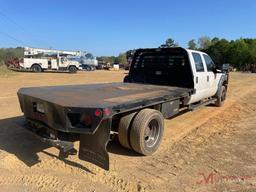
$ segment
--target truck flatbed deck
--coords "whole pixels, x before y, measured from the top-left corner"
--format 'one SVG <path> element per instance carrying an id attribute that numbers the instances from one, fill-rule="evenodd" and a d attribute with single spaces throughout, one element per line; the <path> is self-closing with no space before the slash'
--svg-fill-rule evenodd
<path id="1" fill-rule="evenodd" d="M 105 83 L 103 84 L 77 85 L 56 86 L 24 88 L 20 89 L 18 93 L 21 95 L 24 95 L 44 101 L 50 102 L 60 106 L 66 107 L 89 108 L 103 108 L 107 107 L 111 108 L 115 111 L 121 112 L 123 110 L 127 110 L 128 106 L 134 107 L 138 107 L 141 105 L 146 105 L 153 102 L 161 102 L 175 99 L 182 98 L 189 96 L 193 89 L 177 87 L 164 86 L 152 85 L 133 83 Z M 125 104 L 126 108 L 122 109 Z"/>

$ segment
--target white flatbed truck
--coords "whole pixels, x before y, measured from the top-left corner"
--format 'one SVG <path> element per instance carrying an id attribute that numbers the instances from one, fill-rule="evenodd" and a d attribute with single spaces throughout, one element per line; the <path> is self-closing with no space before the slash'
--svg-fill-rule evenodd
<path id="1" fill-rule="evenodd" d="M 21 108 L 27 121 L 27 128 L 38 136 L 44 141 L 60 149 L 63 153 L 67 153 L 73 149 L 73 141 L 80 141 L 79 154 L 79 158 L 88 161 L 108 170 L 109 168 L 109 157 L 106 148 L 112 134 L 117 135 L 122 146 L 128 149 L 133 150 L 143 155 L 151 155 L 157 150 L 161 142 L 164 131 L 164 118 L 171 118 L 182 112 L 196 109 L 198 107 L 210 104 L 221 106 L 225 100 L 228 86 L 228 73 L 221 68 L 215 66 L 210 57 L 205 53 L 197 51 L 180 48 L 164 48 L 162 49 L 139 49 L 135 52 L 128 75 L 124 78 L 124 82 L 120 83 L 114 83 L 83 85 L 76 85 L 45 87 L 21 88 L 18 93 Z"/>

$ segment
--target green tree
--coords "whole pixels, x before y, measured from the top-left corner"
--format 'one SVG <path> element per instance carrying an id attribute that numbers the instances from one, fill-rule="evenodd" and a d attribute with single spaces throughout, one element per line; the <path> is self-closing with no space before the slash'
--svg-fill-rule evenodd
<path id="1" fill-rule="evenodd" d="M 215 37 L 211 40 L 211 44 L 214 44 L 220 41 L 221 40 L 217 37 Z"/>
<path id="2" fill-rule="evenodd" d="M 220 65 L 228 62 L 228 51 L 230 47 L 230 42 L 225 39 L 220 39 L 222 40 L 216 39 L 214 41 L 210 46 L 203 50 L 204 51 L 208 53 L 210 55 L 217 65 Z"/>
<path id="3" fill-rule="evenodd" d="M 127 62 L 127 60 L 126 53 L 120 53 L 116 59 L 115 63 L 116 62 L 122 64 L 126 64 Z"/>
<path id="4" fill-rule="evenodd" d="M 211 38 L 207 36 L 203 36 L 198 39 L 198 44 L 200 49 L 207 49 L 211 44 Z"/>
<path id="5" fill-rule="evenodd" d="M 22 47 L 18 47 L 16 48 L 0 48 L 0 64 L 2 64 L 6 61 L 10 59 L 18 58 L 22 58 L 24 55 L 24 49 Z"/>
<path id="6" fill-rule="evenodd" d="M 207 52 L 213 59 L 217 65 L 220 65 L 224 63 L 228 63 L 239 70 L 249 70 L 251 65 L 252 64 L 256 64 L 256 39 L 245 39 L 241 38 L 236 40 L 229 41 L 225 39 L 213 38 L 215 39 L 212 39 L 211 45 L 207 47 L 208 48 L 201 50 Z"/>
<path id="7" fill-rule="evenodd" d="M 188 44 L 188 48 L 194 50 L 198 49 L 197 48 L 197 45 L 194 39 L 193 39 L 189 41 Z"/>
<path id="8" fill-rule="evenodd" d="M 160 48 L 167 48 L 174 47 L 178 47 L 178 43 L 175 42 L 172 38 L 168 38 L 165 42 L 164 44 L 160 45 Z"/>
<path id="9" fill-rule="evenodd" d="M 101 56 L 96 58 L 98 59 L 96 60 L 102 61 L 106 63 L 110 63 L 111 64 L 115 62 L 116 57 L 114 56 Z"/>

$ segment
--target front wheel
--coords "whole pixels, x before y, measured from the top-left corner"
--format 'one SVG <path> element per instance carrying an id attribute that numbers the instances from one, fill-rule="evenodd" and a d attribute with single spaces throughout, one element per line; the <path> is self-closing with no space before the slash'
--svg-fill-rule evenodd
<path id="1" fill-rule="evenodd" d="M 74 66 L 70 66 L 69 69 L 69 73 L 76 73 L 77 72 L 77 68 Z"/>
<path id="2" fill-rule="evenodd" d="M 164 120 L 163 116 L 159 111 L 151 109 L 143 109 L 136 115 L 132 123 L 130 133 L 130 143 L 133 150 L 141 154 L 146 155 L 150 155 L 154 153 L 158 148 L 161 142 L 163 134 L 164 128 Z"/>
<path id="3" fill-rule="evenodd" d="M 226 87 L 222 85 L 221 90 L 218 96 L 217 97 L 217 101 L 215 103 L 216 106 L 221 107 L 223 105 L 226 98 L 227 87 L 226 89 Z"/>

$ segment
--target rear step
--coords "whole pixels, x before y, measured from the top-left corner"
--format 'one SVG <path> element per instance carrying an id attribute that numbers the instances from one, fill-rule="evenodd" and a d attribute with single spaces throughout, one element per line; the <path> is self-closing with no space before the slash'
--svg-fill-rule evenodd
<path id="1" fill-rule="evenodd" d="M 214 104 L 217 100 L 217 98 L 212 98 L 206 101 L 201 103 L 201 102 L 197 104 L 192 104 L 187 108 L 192 111 L 194 110 L 202 107 L 210 104 Z"/>

